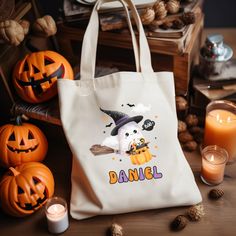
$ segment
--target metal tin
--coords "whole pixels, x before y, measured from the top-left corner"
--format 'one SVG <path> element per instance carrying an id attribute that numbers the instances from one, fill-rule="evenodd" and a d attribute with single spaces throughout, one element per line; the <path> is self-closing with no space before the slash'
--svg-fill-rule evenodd
<path id="1" fill-rule="evenodd" d="M 225 66 L 226 62 L 231 59 L 232 55 L 233 55 L 233 51 L 228 45 L 224 44 L 223 40 L 224 40 L 223 36 L 219 34 L 213 34 L 207 36 L 204 46 L 201 48 L 200 53 L 200 58 L 199 71 L 201 75 L 205 78 L 207 78 L 211 75 L 220 75 Z"/>

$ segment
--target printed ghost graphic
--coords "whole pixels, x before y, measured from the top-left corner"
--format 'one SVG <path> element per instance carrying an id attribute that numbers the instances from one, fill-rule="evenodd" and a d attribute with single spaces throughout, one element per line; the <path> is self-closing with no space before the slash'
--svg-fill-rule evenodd
<path id="1" fill-rule="evenodd" d="M 143 116 L 138 116 L 130 117 L 126 114 L 121 112 L 106 110 L 100 109 L 105 113 L 111 117 L 114 121 L 116 125 L 111 132 L 111 136 L 105 139 L 102 144 L 103 145 L 110 147 L 116 150 L 119 154 L 129 156 L 132 164 L 139 165 L 147 162 L 151 160 L 152 156 L 149 150 L 148 144 L 145 139 L 138 124 L 143 118 Z"/>

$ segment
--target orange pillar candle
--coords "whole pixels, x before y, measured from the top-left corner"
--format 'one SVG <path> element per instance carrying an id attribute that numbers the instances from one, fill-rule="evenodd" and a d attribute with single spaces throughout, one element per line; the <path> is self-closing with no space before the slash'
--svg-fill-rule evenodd
<path id="1" fill-rule="evenodd" d="M 225 165 L 228 159 L 228 154 L 226 150 L 215 145 L 211 145 L 213 146 L 208 146 L 203 149 L 202 152 L 202 161 L 201 178 L 203 182 L 209 185 L 215 185 L 219 184 L 223 181 L 224 175 Z"/>
<path id="2" fill-rule="evenodd" d="M 227 150 L 229 157 L 228 162 L 233 162 L 236 158 L 236 104 L 228 101 L 221 100 L 215 101 L 210 103 L 207 107 L 207 112 L 205 122 L 205 127 L 204 146 L 212 145 L 216 145 L 221 147 Z"/>

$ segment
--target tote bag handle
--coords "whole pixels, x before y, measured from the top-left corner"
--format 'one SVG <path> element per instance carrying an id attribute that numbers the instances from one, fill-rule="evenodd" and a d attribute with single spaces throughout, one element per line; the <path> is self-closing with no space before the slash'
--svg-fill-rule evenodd
<path id="1" fill-rule="evenodd" d="M 140 18 L 136 9 L 131 0 L 115 0 L 120 2 L 123 6 L 125 10 L 127 18 L 128 24 L 131 34 L 132 42 L 133 46 L 137 72 L 141 72 L 144 73 L 149 72 L 153 72 L 151 61 L 151 57 L 149 47 Z M 86 79 L 90 79 L 94 78 L 95 72 L 96 56 L 99 26 L 98 10 L 103 3 L 112 2 L 113 0 L 98 0 L 95 5 L 92 12 L 89 23 L 85 32 L 82 46 L 80 71 L 81 75 L 81 80 Z M 138 29 L 139 35 L 139 47 L 138 47 L 135 35 L 132 26 L 128 10 L 126 4 L 128 5 L 134 18 L 136 24 Z"/>

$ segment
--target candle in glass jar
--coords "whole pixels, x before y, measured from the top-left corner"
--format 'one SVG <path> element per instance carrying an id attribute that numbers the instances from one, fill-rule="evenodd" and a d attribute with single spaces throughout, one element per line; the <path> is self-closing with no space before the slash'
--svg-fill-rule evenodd
<path id="1" fill-rule="evenodd" d="M 228 154 L 226 150 L 215 145 L 211 145 L 213 146 L 208 146 L 203 149 L 202 152 L 202 162 L 201 177 L 203 181 L 204 182 L 209 185 L 215 185 L 219 184 L 223 181 L 224 175 L 225 165 L 228 159 Z"/>
<path id="2" fill-rule="evenodd" d="M 56 197 L 53 197 L 47 201 L 46 208 L 46 215 L 47 219 L 48 227 L 49 232 L 57 234 L 63 232 L 68 228 L 69 224 L 68 216 L 67 205 L 64 199 Z"/>
<path id="3" fill-rule="evenodd" d="M 229 157 L 229 162 L 233 162 L 236 158 L 236 114 L 230 111 L 222 109 L 213 109 L 207 113 L 205 121 L 205 127 L 204 146 L 212 145 L 216 145 L 221 147 L 227 150 Z"/>

